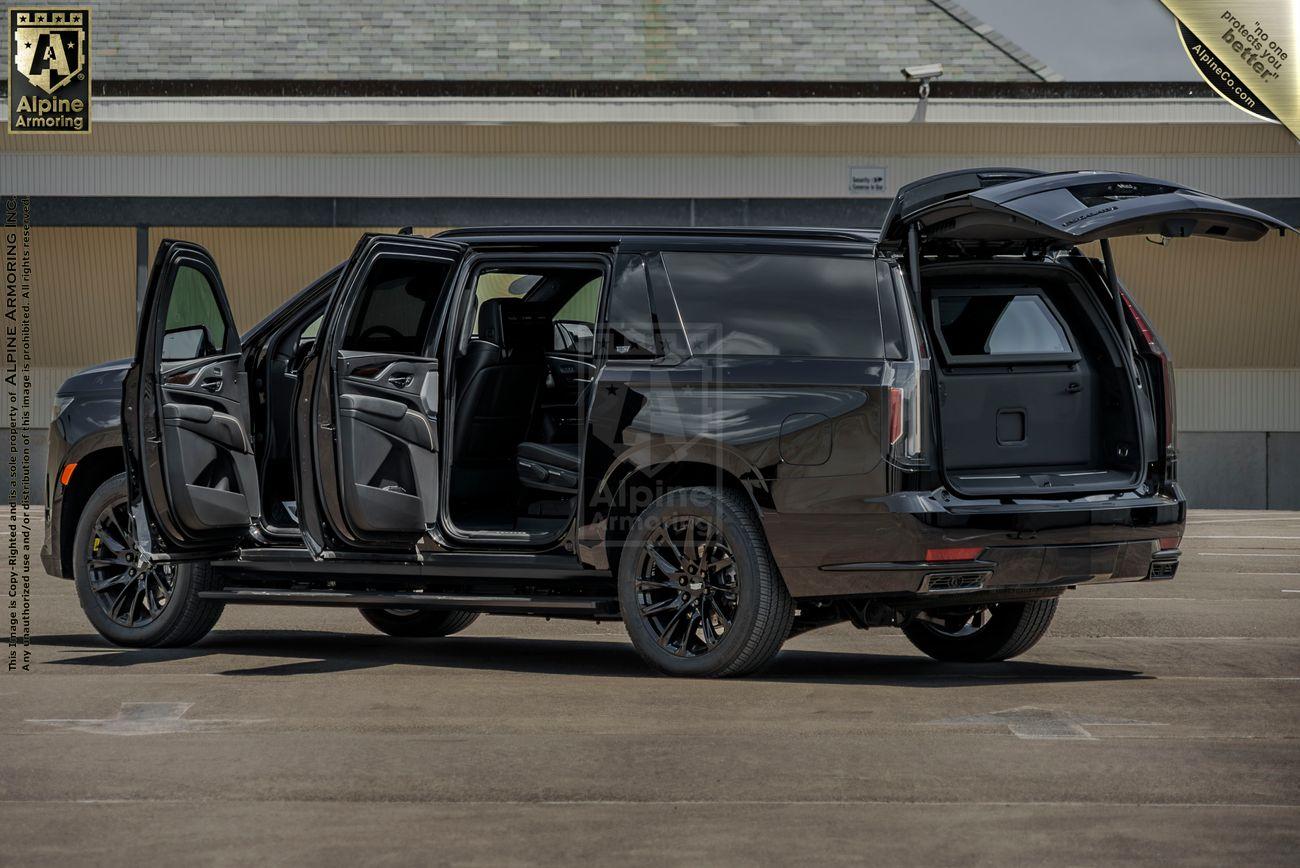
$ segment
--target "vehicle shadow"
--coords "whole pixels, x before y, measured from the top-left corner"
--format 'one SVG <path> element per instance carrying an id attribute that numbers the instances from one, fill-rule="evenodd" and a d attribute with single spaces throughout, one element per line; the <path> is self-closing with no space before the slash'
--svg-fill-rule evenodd
<path id="1" fill-rule="evenodd" d="M 397 639 L 388 637 L 306 631 L 229 631 L 215 631 L 193 647 L 178 649 L 118 649 L 94 634 L 34 636 L 33 644 L 79 650 L 100 649 L 99 653 L 79 654 L 50 661 L 53 665 L 120 668 L 207 658 L 259 658 L 255 665 L 229 667 L 215 674 L 230 676 L 294 676 L 356 671 L 399 665 L 571 676 L 624 677 L 656 677 L 626 641 L 466 636 L 438 639 Z M 1106 667 L 1062 665 L 1027 661 L 981 664 L 946 664 L 919 655 L 888 655 L 816 650 L 792 649 L 783 651 L 769 669 L 747 680 L 799 683 L 832 683 L 916 687 L 974 686 L 1003 683 L 1076 682 L 1150 679 L 1139 670 Z M 264 658 L 287 658 L 285 662 L 267 663 Z"/>

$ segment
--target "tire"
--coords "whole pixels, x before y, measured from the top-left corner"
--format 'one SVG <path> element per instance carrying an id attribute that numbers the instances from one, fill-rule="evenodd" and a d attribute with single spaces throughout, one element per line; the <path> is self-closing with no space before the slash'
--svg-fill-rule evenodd
<path id="1" fill-rule="evenodd" d="M 729 490 L 697 487 L 672 491 L 652 502 L 634 521 L 624 543 L 626 547 L 619 561 L 617 582 L 621 615 L 634 647 L 650 666 L 668 675 L 703 677 L 743 676 L 757 671 L 772 662 L 792 628 L 794 604 L 774 563 L 753 507 L 744 495 Z"/>
<path id="2" fill-rule="evenodd" d="M 130 521 L 126 516 L 128 493 L 125 473 L 106 480 L 90 497 L 83 509 L 75 532 L 73 570 L 76 590 L 82 608 L 93 627 L 110 642 L 124 647 L 183 647 L 195 643 L 210 631 L 222 614 L 224 604 L 199 598 L 199 593 L 217 586 L 209 563 L 164 564 L 147 571 L 132 573 L 133 568 L 121 554 L 134 545 Z"/>
<path id="3" fill-rule="evenodd" d="M 379 631 L 393 637 L 412 638 L 444 637 L 463 631 L 478 619 L 480 613 L 457 610 L 428 610 L 361 608 L 360 612 L 364 619 Z"/>
<path id="4" fill-rule="evenodd" d="M 962 615 L 954 616 L 945 628 L 929 621 L 913 620 L 901 629 L 915 647 L 934 659 L 947 662 L 977 663 L 1007 660 L 1023 653 L 1035 645 L 1047 632 L 1058 605 L 1057 597 L 1029 601 L 994 604 L 984 611 L 992 613 L 977 627 L 973 627 L 974 618 L 955 627 Z M 942 609 L 932 613 L 937 616 L 942 614 Z"/>

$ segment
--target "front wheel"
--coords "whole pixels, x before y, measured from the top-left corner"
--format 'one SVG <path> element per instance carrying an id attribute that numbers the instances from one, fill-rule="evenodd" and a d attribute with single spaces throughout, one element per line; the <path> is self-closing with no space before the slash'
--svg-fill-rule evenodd
<path id="1" fill-rule="evenodd" d="M 931 610 L 916 617 L 901 629 L 915 647 L 934 659 L 949 662 L 989 662 L 1009 659 L 1027 651 L 1045 635 L 1057 608 L 1058 599 L 1054 597 L 1021 602 L 994 603 L 983 606 Z"/>
<path id="2" fill-rule="evenodd" d="M 205 562 L 172 564 L 164 563 L 141 568 L 135 557 L 136 545 L 130 513 L 126 476 L 122 473 L 104 482 L 89 498 L 80 516 L 75 535 L 73 571 L 79 601 L 92 626 L 111 643 L 129 647 L 180 647 L 192 645 L 208 633 L 222 614 L 224 604 L 200 598 L 199 593 L 214 586 L 211 567 Z"/>
<path id="3" fill-rule="evenodd" d="M 770 663 L 789 634 L 793 619 L 793 602 L 775 566 L 753 508 L 743 495 L 727 490 L 698 487 L 671 491 L 650 504 L 631 526 L 618 567 L 618 590 L 621 615 L 635 648 L 652 667 L 671 675 L 717 677 L 749 674 Z"/>
<path id="4" fill-rule="evenodd" d="M 478 613 L 458 610 L 444 610 L 363 608 L 359 610 L 364 619 L 381 632 L 393 637 L 416 638 L 444 637 L 463 631 L 478 618 Z"/>

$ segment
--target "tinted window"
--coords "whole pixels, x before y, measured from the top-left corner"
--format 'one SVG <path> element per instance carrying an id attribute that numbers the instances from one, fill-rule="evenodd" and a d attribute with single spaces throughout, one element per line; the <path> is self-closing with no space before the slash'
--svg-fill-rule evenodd
<path id="1" fill-rule="evenodd" d="M 503 271 L 497 271 L 488 269 L 479 273 L 475 280 L 475 292 L 474 296 L 475 312 L 473 316 L 474 324 L 472 334 L 476 336 L 480 334 L 478 312 L 484 301 L 500 298 L 518 301 L 542 281 L 542 275 Z"/>
<path id="2" fill-rule="evenodd" d="M 553 328 L 553 350 L 585 355 L 590 355 L 594 350 L 595 325 L 598 313 L 600 293 L 604 277 L 597 277 L 583 284 L 552 318 Z"/>
<path id="3" fill-rule="evenodd" d="M 940 297 L 936 303 L 940 328 L 950 356 L 973 356 L 1033 355 L 1071 353 L 1072 349 L 1063 327 L 1044 299 L 1036 294 L 1016 294 L 1009 293 Z"/>
<path id="4" fill-rule="evenodd" d="M 646 359 L 657 355 L 645 261 L 641 256 L 620 256 L 617 265 L 617 278 L 612 287 L 607 312 L 607 351 L 610 359 Z"/>
<path id="5" fill-rule="evenodd" d="M 429 328 L 433 320 L 450 266 L 447 261 L 382 257 L 373 262 L 355 306 L 341 349 L 348 350 L 415 355 L 422 355 Z"/>
<path id="6" fill-rule="evenodd" d="M 223 352 L 226 336 L 226 323 L 213 286 L 206 274 L 192 267 L 183 265 L 177 269 L 168 303 L 164 329 L 162 357 L 164 361 L 187 360 Z"/>
<path id="7" fill-rule="evenodd" d="M 663 258 L 693 353 L 704 355 L 793 356 L 853 358 L 882 358 L 882 341 L 873 260 L 857 258 L 786 255 L 667 252 Z"/>

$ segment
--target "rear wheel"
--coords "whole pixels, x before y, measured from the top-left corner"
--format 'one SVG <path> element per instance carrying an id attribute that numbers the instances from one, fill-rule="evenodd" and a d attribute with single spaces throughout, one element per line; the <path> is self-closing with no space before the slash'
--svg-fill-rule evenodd
<path id="1" fill-rule="evenodd" d="M 1022 602 L 993 603 L 986 606 L 929 610 L 902 627 L 905 634 L 917 648 L 934 659 L 951 662 L 989 662 L 1009 659 L 1027 651 L 1045 635 L 1057 608 L 1058 599 L 1054 597 Z"/>
<path id="2" fill-rule="evenodd" d="M 757 671 L 772 661 L 790 632 L 793 616 L 793 602 L 775 566 L 752 507 L 743 495 L 727 490 L 694 488 L 672 491 L 653 502 L 632 524 L 618 568 L 618 586 L 621 615 L 635 648 L 650 665 L 666 674 L 693 676 L 737 676 Z"/>
<path id="3" fill-rule="evenodd" d="M 479 613 L 457 610 L 393 609 L 363 608 L 359 612 L 372 626 L 389 636 L 411 638 L 444 637 L 460 632 L 477 620 Z"/>
<path id="4" fill-rule="evenodd" d="M 105 481 L 90 497 L 82 512 L 75 535 L 73 573 L 80 604 L 91 623 L 100 634 L 115 644 L 131 647 L 183 647 L 198 641 L 212 629 L 223 611 L 223 604 L 200 598 L 199 593 L 215 586 L 210 565 L 205 562 L 141 566 L 136 559 L 137 549 L 130 512 L 125 473 Z"/>

